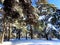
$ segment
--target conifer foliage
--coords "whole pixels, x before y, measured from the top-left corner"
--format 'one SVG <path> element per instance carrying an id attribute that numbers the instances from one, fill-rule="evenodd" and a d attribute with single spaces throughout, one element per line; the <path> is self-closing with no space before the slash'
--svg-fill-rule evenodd
<path id="1" fill-rule="evenodd" d="M 15 3 L 15 0 L 5 0 L 4 3 L 4 9 L 6 17 L 9 16 L 12 18 L 18 18 L 19 13 L 18 12 L 13 10 L 13 7 Z"/>

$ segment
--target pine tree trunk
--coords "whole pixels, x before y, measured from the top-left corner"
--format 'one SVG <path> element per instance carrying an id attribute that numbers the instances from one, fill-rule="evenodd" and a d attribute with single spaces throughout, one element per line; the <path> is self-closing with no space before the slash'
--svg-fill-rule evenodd
<path id="1" fill-rule="evenodd" d="M 16 38 L 20 39 L 21 35 L 21 32 L 18 28 L 17 33 L 17 37 Z"/>
<path id="2" fill-rule="evenodd" d="M 18 39 L 22 38 L 21 37 L 21 31 L 19 29 Z"/>
<path id="3" fill-rule="evenodd" d="M 30 26 L 30 31 L 31 39 L 33 39 L 33 33 L 32 26 Z"/>
<path id="4" fill-rule="evenodd" d="M 2 37 L 1 42 L 2 44 L 4 40 L 5 28 L 5 21 L 3 16 L 3 28 L 2 36 L 1 39 Z"/>
<path id="5" fill-rule="evenodd" d="M 27 39 L 27 31 L 26 33 L 26 41 Z"/>
<path id="6" fill-rule="evenodd" d="M 3 30 L 2 37 L 1 43 L 3 43 L 4 39 L 5 30 L 4 32 Z"/>
<path id="7" fill-rule="evenodd" d="M 8 32 L 9 30 L 8 35 L 9 33 L 8 38 L 8 42 L 10 40 L 11 34 L 10 28 L 10 24 L 9 22 L 9 27 Z"/>

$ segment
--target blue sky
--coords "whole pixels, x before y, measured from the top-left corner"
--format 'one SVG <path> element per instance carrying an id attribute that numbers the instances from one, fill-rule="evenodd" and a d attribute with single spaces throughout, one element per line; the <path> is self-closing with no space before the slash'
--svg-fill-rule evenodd
<path id="1" fill-rule="evenodd" d="M 58 8 L 60 9 L 60 0 L 48 0 L 48 2 L 53 4 Z"/>
<path id="2" fill-rule="evenodd" d="M 54 4 L 56 7 L 60 9 L 60 0 L 47 0 L 48 2 L 49 3 Z M 33 0 L 32 1 L 33 3 L 31 4 L 35 7 L 36 6 L 35 3 L 37 1 Z"/>
<path id="3" fill-rule="evenodd" d="M 60 9 L 60 0 L 47 0 L 47 2 L 53 4 L 59 9 Z M 36 6 L 35 2 L 38 0 L 32 0 L 33 3 L 31 4 L 35 7 Z M 1 4 L 0 7 L 1 9 Z"/>
<path id="4" fill-rule="evenodd" d="M 35 3 L 36 1 L 36 0 L 32 0 L 32 4 L 35 8 L 36 5 Z"/>

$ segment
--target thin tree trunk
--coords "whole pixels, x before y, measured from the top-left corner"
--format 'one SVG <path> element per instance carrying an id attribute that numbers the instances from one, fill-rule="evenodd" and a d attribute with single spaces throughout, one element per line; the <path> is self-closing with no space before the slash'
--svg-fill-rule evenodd
<path id="1" fill-rule="evenodd" d="M 27 31 L 26 33 L 26 41 L 27 39 Z"/>
<path id="2" fill-rule="evenodd" d="M 10 22 L 9 24 L 9 28 L 8 31 L 9 31 L 8 35 L 9 33 L 8 38 L 8 42 L 10 39 L 11 35 L 10 26 Z"/>
<path id="3" fill-rule="evenodd" d="M 5 28 L 5 21 L 3 16 L 3 27 L 2 38 L 1 42 L 2 44 L 4 40 Z"/>
<path id="4" fill-rule="evenodd" d="M 5 33 L 6 35 L 4 35 L 4 40 L 7 40 L 7 27 L 6 24 L 8 23 L 4 22 L 6 23 L 5 26 Z"/>
<path id="5" fill-rule="evenodd" d="M 32 26 L 30 26 L 30 31 L 31 39 L 33 39 L 33 33 Z"/>
<path id="6" fill-rule="evenodd" d="M 17 37 L 15 38 L 20 39 L 21 35 L 21 33 L 19 29 L 17 31 Z"/>
<path id="7" fill-rule="evenodd" d="M 18 34 L 19 33 L 18 35 L 18 39 L 20 39 L 21 35 L 21 31 L 19 30 Z"/>
<path id="8" fill-rule="evenodd" d="M 4 39 L 4 37 L 5 31 L 3 31 L 2 35 L 2 39 L 1 43 L 3 43 Z"/>
<path id="9" fill-rule="evenodd" d="M 8 41 L 8 30 L 6 26 L 7 36 L 6 40 L 7 39 Z"/>

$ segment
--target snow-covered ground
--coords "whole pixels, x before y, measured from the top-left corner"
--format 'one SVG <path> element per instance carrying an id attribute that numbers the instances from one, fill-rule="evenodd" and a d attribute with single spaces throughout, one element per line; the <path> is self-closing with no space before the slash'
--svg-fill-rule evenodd
<path id="1" fill-rule="evenodd" d="M 6 41 L 1 44 L 0 45 L 60 45 L 60 40 L 56 39 L 50 40 L 45 40 L 39 39 L 41 40 L 37 39 L 34 40 L 33 38 L 32 40 L 30 39 L 27 40 L 25 39 L 18 40 L 18 39 L 15 40 L 14 38 L 13 40 L 7 41 Z"/>

